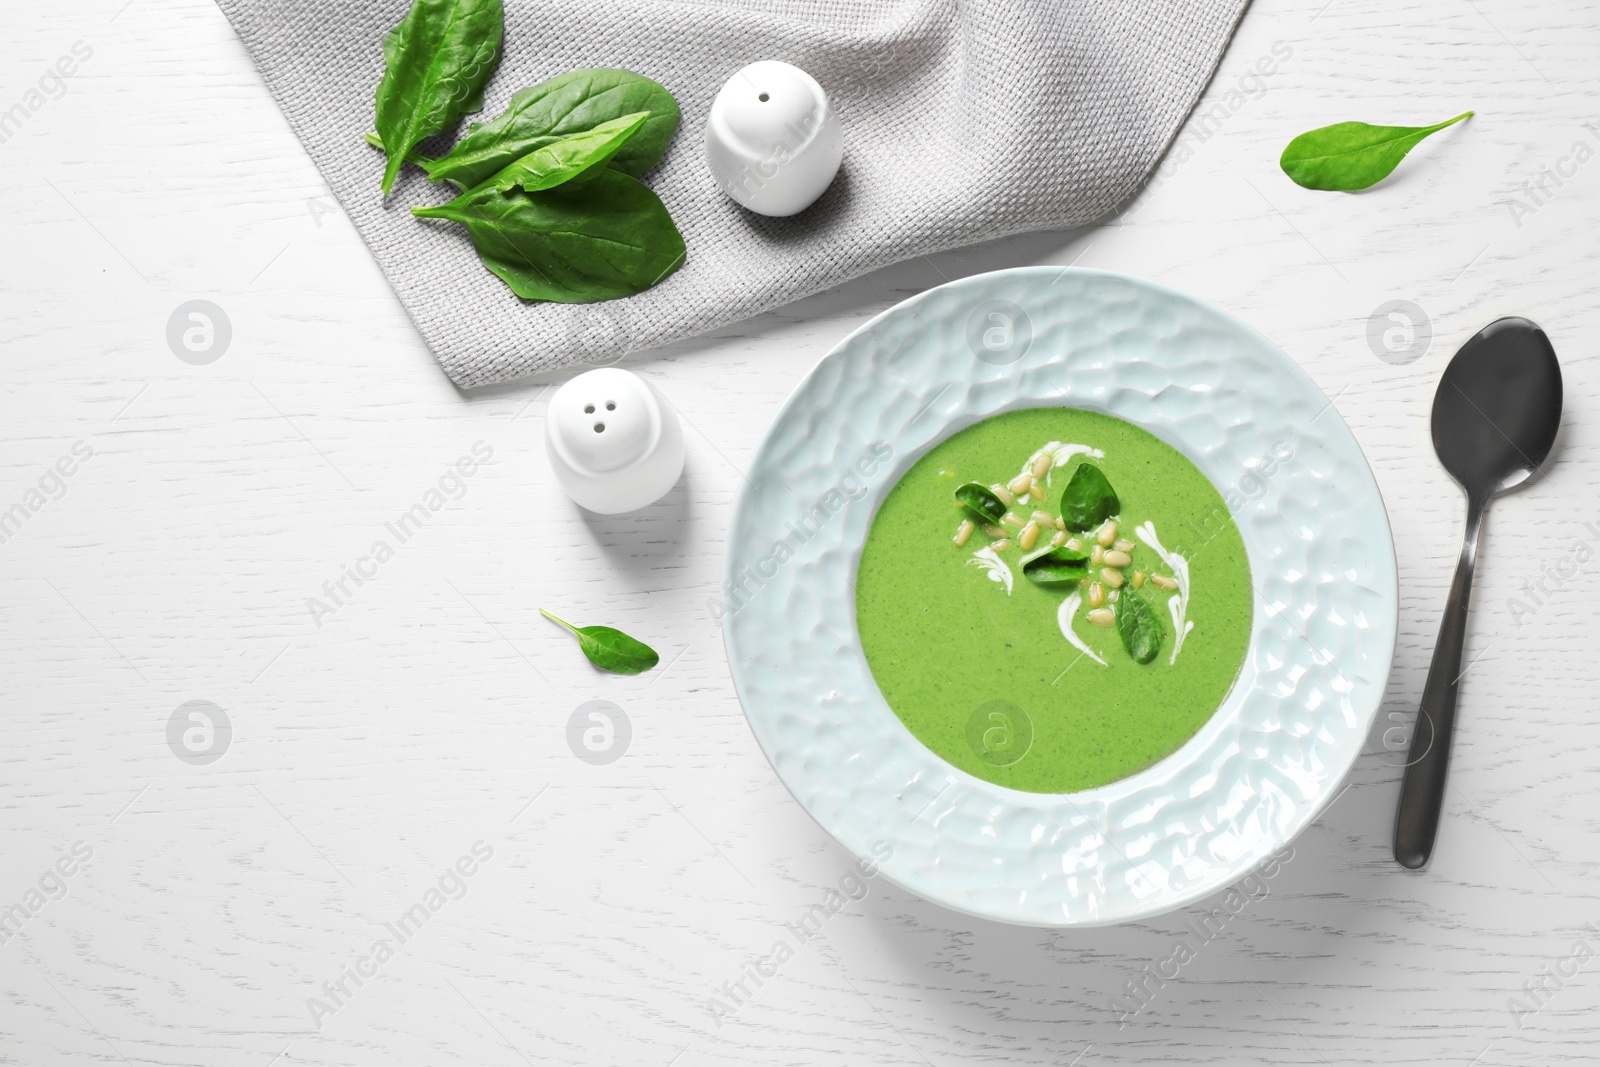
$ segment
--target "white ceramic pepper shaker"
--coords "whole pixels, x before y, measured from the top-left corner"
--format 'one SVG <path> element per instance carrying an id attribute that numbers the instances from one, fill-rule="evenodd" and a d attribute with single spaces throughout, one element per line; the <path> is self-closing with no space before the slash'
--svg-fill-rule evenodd
<path id="1" fill-rule="evenodd" d="M 742 68 L 722 87 L 712 104 L 706 130 L 706 151 L 709 168 L 725 193 L 750 210 L 769 216 L 795 215 L 815 201 L 831 183 L 842 161 L 843 141 L 841 124 L 820 84 L 805 71 L 782 61 L 759 61 Z"/>
<path id="2" fill-rule="evenodd" d="M 675 412 L 648 382 L 631 372 L 617 368 L 603 368 L 583 373 L 561 386 L 551 399 L 545 421 L 547 452 L 555 477 L 572 499 L 585 509 L 602 514 L 616 514 L 641 509 L 666 494 L 677 481 L 685 465 L 682 430 Z"/>

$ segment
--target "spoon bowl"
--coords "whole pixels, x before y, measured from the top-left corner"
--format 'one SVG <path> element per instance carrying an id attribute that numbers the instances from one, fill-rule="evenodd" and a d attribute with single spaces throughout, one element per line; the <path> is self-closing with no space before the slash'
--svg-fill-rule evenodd
<path id="1" fill-rule="evenodd" d="M 1468 494 L 1497 495 L 1529 479 L 1548 456 L 1558 430 L 1563 397 L 1561 372 L 1554 349 L 1543 330 L 1525 318 L 1498 319 L 1464 344 L 1442 375 L 1432 410 L 1433 446 L 1443 466 Z"/>
<path id="2" fill-rule="evenodd" d="M 1395 860 L 1408 869 L 1422 868 L 1431 856 L 1442 809 L 1475 560 L 1483 515 L 1491 499 L 1530 480 L 1548 458 L 1559 428 L 1563 399 L 1562 376 L 1553 346 L 1541 328 L 1525 318 L 1508 317 L 1490 324 L 1464 344 L 1443 373 L 1432 408 L 1432 437 L 1438 459 L 1467 496 L 1467 515 L 1464 543 L 1420 705 L 1401 792 L 1394 839 Z"/>

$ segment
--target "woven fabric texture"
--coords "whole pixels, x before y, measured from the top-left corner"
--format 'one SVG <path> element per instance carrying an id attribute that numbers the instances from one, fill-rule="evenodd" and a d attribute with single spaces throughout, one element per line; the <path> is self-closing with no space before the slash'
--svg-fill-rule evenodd
<path id="1" fill-rule="evenodd" d="M 649 291 L 587 306 L 523 302 L 481 265 L 462 226 L 412 218 L 409 207 L 450 198 L 409 166 L 386 201 L 379 192 L 383 155 L 362 141 L 373 124 L 373 94 L 382 72 L 381 41 L 408 8 L 408 0 L 218 0 L 300 139 L 368 245 L 449 377 L 465 388 L 614 360 L 623 353 L 675 341 L 808 295 L 901 259 L 1023 231 L 1074 226 L 1104 216 L 1131 194 L 1158 159 L 1215 68 L 1247 0 L 570 0 L 506 0 L 506 40 L 479 122 L 497 114 L 515 91 L 574 68 L 621 67 L 655 78 L 678 97 L 684 120 L 660 165 L 643 179 L 662 197 L 688 243 L 685 266 Z M 759 59 L 782 59 L 808 71 L 823 85 L 842 120 L 845 146 L 841 172 L 821 199 L 798 216 L 776 220 L 749 213 L 719 191 L 704 160 L 704 126 L 715 92 L 738 68 Z M 462 128 L 421 147 L 443 150 Z"/>

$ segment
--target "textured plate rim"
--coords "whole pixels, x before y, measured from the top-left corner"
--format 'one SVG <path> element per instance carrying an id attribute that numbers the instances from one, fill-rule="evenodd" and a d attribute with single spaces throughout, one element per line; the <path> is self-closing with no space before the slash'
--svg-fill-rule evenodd
<path id="1" fill-rule="evenodd" d="M 1119 283 L 1202 311 L 1274 358 L 1276 365 L 1332 408 L 1332 403 L 1301 366 L 1270 339 L 1235 316 L 1188 293 L 1132 275 L 1090 268 L 1037 266 L 1012 268 L 964 277 L 918 293 L 874 315 L 840 340 L 802 377 L 779 408 L 751 456 L 753 469 L 821 374 L 888 320 L 915 312 L 942 296 L 1049 276 L 1056 282 L 1066 276 Z M 933 891 L 888 863 L 880 866 L 881 877 L 920 898 L 973 918 L 1038 928 L 1071 928 L 1115 925 L 1167 913 L 1207 897 L 1264 865 L 1276 850 L 1296 838 L 1336 799 L 1360 755 L 1359 745 L 1314 801 L 1297 807 L 1287 825 L 1274 835 L 1274 845 L 1245 861 L 1213 868 L 1228 875 L 1168 895 L 1150 908 L 1124 908 L 1089 918 L 1056 921 L 1020 916 L 1002 908 L 980 906 Z M 1385 684 L 1392 670 L 1398 635 L 1398 570 L 1388 513 L 1370 464 L 1349 426 L 1335 408 L 1334 438 L 1342 434 L 1377 505 L 1372 520 L 1378 538 L 1381 591 L 1386 608 L 1379 616 L 1380 645 L 1371 670 L 1370 700 L 1359 711 L 1357 729 L 1365 738 L 1381 705 Z M 1201 737 L 1221 728 L 1222 711 L 1236 695 L 1232 691 L 1222 706 L 1190 741 L 1152 767 L 1107 785 L 1075 794 L 1032 794 L 989 783 L 949 764 L 923 748 L 945 776 L 995 799 L 1025 808 L 1038 806 L 1040 801 L 1112 793 L 1200 745 Z M 865 852 L 843 840 L 788 779 L 755 719 L 741 661 L 734 646 L 733 627 L 719 617 L 734 690 L 763 754 L 786 789 L 822 829 L 846 852 L 865 859 Z M 741 555 L 732 538 L 750 501 L 752 484 L 747 478 L 734 503 L 722 572 L 724 590 L 733 581 Z M 963 427 L 946 425 L 937 436 L 917 450 L 886 482 L 891 488 L 908 466 L 938 442 Z M 1129 419 L 1194 460 L 1190 450 L 1153 425 Z M 1259 633 L 1253 621 L 1249 656 L 1254 656 Z M 851 570 L 859 563 L 860 543 L 851 549 Z M 871 509 L 874 514 L 888 488 L 876 492 Z M 1045 406 L 1041 403 L 1020 403 L 1000 410 Z M 910 737 L 909 731 L 889 712 L 895 724 Z M 1256 611 L 1260 613 L 1260 587 L 1256 587 Z M 1251 551 L 1252 572 L 1258 561 Z"/>

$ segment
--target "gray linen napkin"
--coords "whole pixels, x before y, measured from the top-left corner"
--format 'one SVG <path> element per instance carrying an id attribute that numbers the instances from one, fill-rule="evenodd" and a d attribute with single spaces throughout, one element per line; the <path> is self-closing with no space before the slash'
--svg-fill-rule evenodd
<path id="1" fill-rule="evenodd" d="M 1135 190 L 1174 134 L 1215 67 L 1247 0 L 508 0 L 504 52 L 478 121 L 497 115 L 515 91 L 568 70 L 618 66 L 655 78 L 678 97 L 684 120 L 662 163 L 643 179 L 661 196 L 685 237 L 689 258 L 680 270 L 646 293 L 593 305 L 524 303 L 480 264 L 463 227 L 413 219 L 409 207 L 450 198 L 408 166 L 386 204 L 379 192 L 383 155 L 362 142 L 373 123 L 373 92 L 382 72 L 381 40 L 409 7 L 409 0 L 218 0 L 299 137 L 368 245 L 449 377 L 468 388 L 593 362 L 680 339 L 817 292 L 897 260 L 1017 232 L 1074 226 L 1104 216 Z M 804 68 L 824 86 L 842 119 L 845 146 L 842 170 L 822 200 L 795 217 L 773 220 L 744 211 L 717 189 L 703 158 L 703 128 L 713 96 L 734 70 L 759 59 L 780 59 Z"/>

